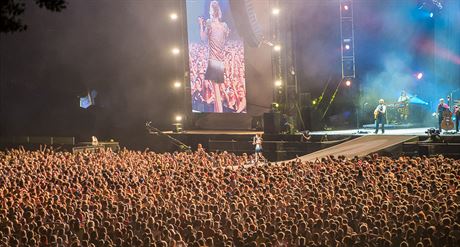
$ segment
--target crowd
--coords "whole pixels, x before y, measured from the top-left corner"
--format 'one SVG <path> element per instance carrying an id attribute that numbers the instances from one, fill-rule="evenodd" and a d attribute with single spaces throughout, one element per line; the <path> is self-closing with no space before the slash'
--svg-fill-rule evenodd
<path id="1" fill-rule="evenodd" d="M 460 242 L 460 161 L 442 157 L 402 157 L 398 159 L 374 156 L 350 159 L 331 157 L 311 162 L 294 161 L 256 166 L 243 166 L 250 163 L 250 157 L 227 153 L 185 152 L 159 154 L 148 151 L 142 152 L 125 150 L 115 153 L 109 150 L 95 153 L 82 153 L 76 154 L 48 149 L 28 151 L 22 148 L 0 152 L 0 246 L 226 246 L 457 246 Z"/>
<path id="2" fill-rule="evenodd" d="M 244 49 L 242 41 L 228 40 L 225 46 L 224 77 L 224 82 L 220 87 L 224 112 L 233 112 L 240 113 L 246 111 L 245 67 L 244 64 Z M 190 75 L 191 84 L 192 104 L 193 110 L 199 112 L 215 112 L 214 107 L 215 93 L 211 83 L 213 82 L 204 79 L 207 67 L 208 46 L 202 43 L 191 43 L 189 47 Z"/>

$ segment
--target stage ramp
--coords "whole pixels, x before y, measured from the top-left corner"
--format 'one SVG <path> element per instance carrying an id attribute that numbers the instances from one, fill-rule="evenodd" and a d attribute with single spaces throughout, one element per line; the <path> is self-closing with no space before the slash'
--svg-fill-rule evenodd
<path id="1" fill-rule="evenodd" d="M 353 139 L 349 141 L 309 154 L 299 157 L 303 161 L 315 161 L 317 157 L 320 159 L 332 155 L 336 157 L 342 155 L 348 158 L 352 158 L 356 156 L 361 157 L 365 156 L 372 153 L 378 152 L 378 151 L 391 148 L 397 145 L 417 138 L 417 136 L 399 135 L 368 135 Z"/>

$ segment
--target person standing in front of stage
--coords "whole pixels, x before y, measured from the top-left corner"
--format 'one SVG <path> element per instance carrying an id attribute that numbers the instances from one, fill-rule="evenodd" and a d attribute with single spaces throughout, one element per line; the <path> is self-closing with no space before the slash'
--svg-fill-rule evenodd
<path id="1" fill-rule="evenodd" d="M 438 119 L 438 121 L 439 131 L 442 132 L 442 129 L 441 124 L 443 120 L 443 116 L 445 111 L 450 111 L 449 106 L 445 103 L 443 98 L 441 98 L 437 107 Z"/>
<path id="2" fill-rule="evenodd" d="M 255 162 L 257 165 L 259 158 L 264 159 L 264 157 L 262 155 L 262 150 L 263 152 L 262 146 L 263 138 L 262 140 L 261 134 L 258 133 L 253 139 L 253 145 L 255 145 Z"/>
<path id="3" fill-rule="evenodd" d="M 381 124 L 382 135 L 384 132 L 384 126 L 386 119 L 386 106 L 383 99 L 381 99 L 379 100 L 379 104 L 376 108 L 374 112 L 375 124 L 375 132 L 373 133 L 377 134 L 378 133 L 379 125 Z"/>
<path id="4" fill-rule="evenodd" d="M 207 154 L 206 153 L 206 152 L 201 143 L 198 143 L 197 148 L 196 154 L 197 153 L 199 155 Z"/>

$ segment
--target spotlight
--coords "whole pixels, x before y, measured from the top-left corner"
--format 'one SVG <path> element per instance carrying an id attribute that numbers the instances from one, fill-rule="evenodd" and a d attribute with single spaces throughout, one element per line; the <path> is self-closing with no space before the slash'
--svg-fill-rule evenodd
<path id="1" fill-rule="evenodd" d="M 178 17 L 177 13 L 174 12 L 170 14 L 170 19 L 174 21 L 178 19 Z"/>
<path id="2" fill-rule="evenodd" d="M 174 81 L 174 85 L 173 83 L 174 88 L 180 88 L 182 84 L 180 83 L 182 82 L 177 81 L 175 83 Z"/>
<path id="3" fill-rule="evenodd" d="M 418 9 L 424 12 L 426 14 L 423 16 L 428 16 L 431 18 L 433 18 L 435 14 L 440 13 L 440 12 L 443 8 L 442 0 L 419 0 Z"/>
<path id="4" fill-rule="evenodd" d="M 344 5 L 344 10 L 349 10 L 349 6 L 348 5 Z"/>
<path id="5" fill-rule="evenodd" d="M 274 84 L 275 84 L 276 87 L 281 87 L 282 85 L 282 81 L 280 80 L 276 80 Z"/>
<path id="6" fill-rule="evenodd" d="M 273 8 L 272 10 L 272 14 L 276 16 L 279 15 L 280 11 L 280 9 L 278 8 Z"/>
<path id="7" fill-rule="evenodd" d="M 181 122 L 183 119 L 184 118 L 180 115 L 176 115 L 175 118 L 176 122 Z"/>
<path id="8" fill-rule="evenodd" d="M 443 6 L 440 0 L 432 0 L 434 5 L 439 9 L 442 9 L 443 7 Z"/>
<path id="9" fill-rule="evenodd" d="M 423 73 L 421 72 L 419 72 L 416 76 L 417 79 L 419 80 L 423 78 Z"/>
<path id="10" fill-rule="evenodd" d="M 279 45 L 275 45 L 273 48 L 274 51 L 280 51 L 281 50 L 281 46 Z"/>
<path id="11" fill-rule="evenodd" d="M 345 84 L 347 87 L 351 86 L 351 80 L 349 79 L 348 78 L 345 82 Z"/>
<path id="12" fill-rule="evenodd" d="M 171 51 L 173 55 L 178 55 L 180 52 L 179 48 L 176 47 L 171 50 Z"/>
<path id="13" fill-rule="evenodd" d="M 279 104 L 275 102 L 274 101 L 271 105 L 271 111 L 274 112 L 279 112 Z"/>
<path id="14" fill-rule="evenodd" d="M 352 39 L 350 38 L 345 38 L 344 40 L 343 38 L 342 45 L 343 49 L 348 51 L 349 50 L 351 49 L 352 41 Z"/>

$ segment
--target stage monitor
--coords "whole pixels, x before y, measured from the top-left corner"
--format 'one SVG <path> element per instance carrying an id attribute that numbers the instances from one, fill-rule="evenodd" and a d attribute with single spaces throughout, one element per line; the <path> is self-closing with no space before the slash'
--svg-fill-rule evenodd
<path id="1" fill-rule="evenodd" d="M 237 32 L 230 11 L 229 0 L 221 0 L 217 1 L 209 0 L 186 0 L 187 24 L 188 38 L 191 98 L 192 111 L 198 113 L 246 113 L 246 95 L 244 53 L 244 44 L 242 39 Z"/>

